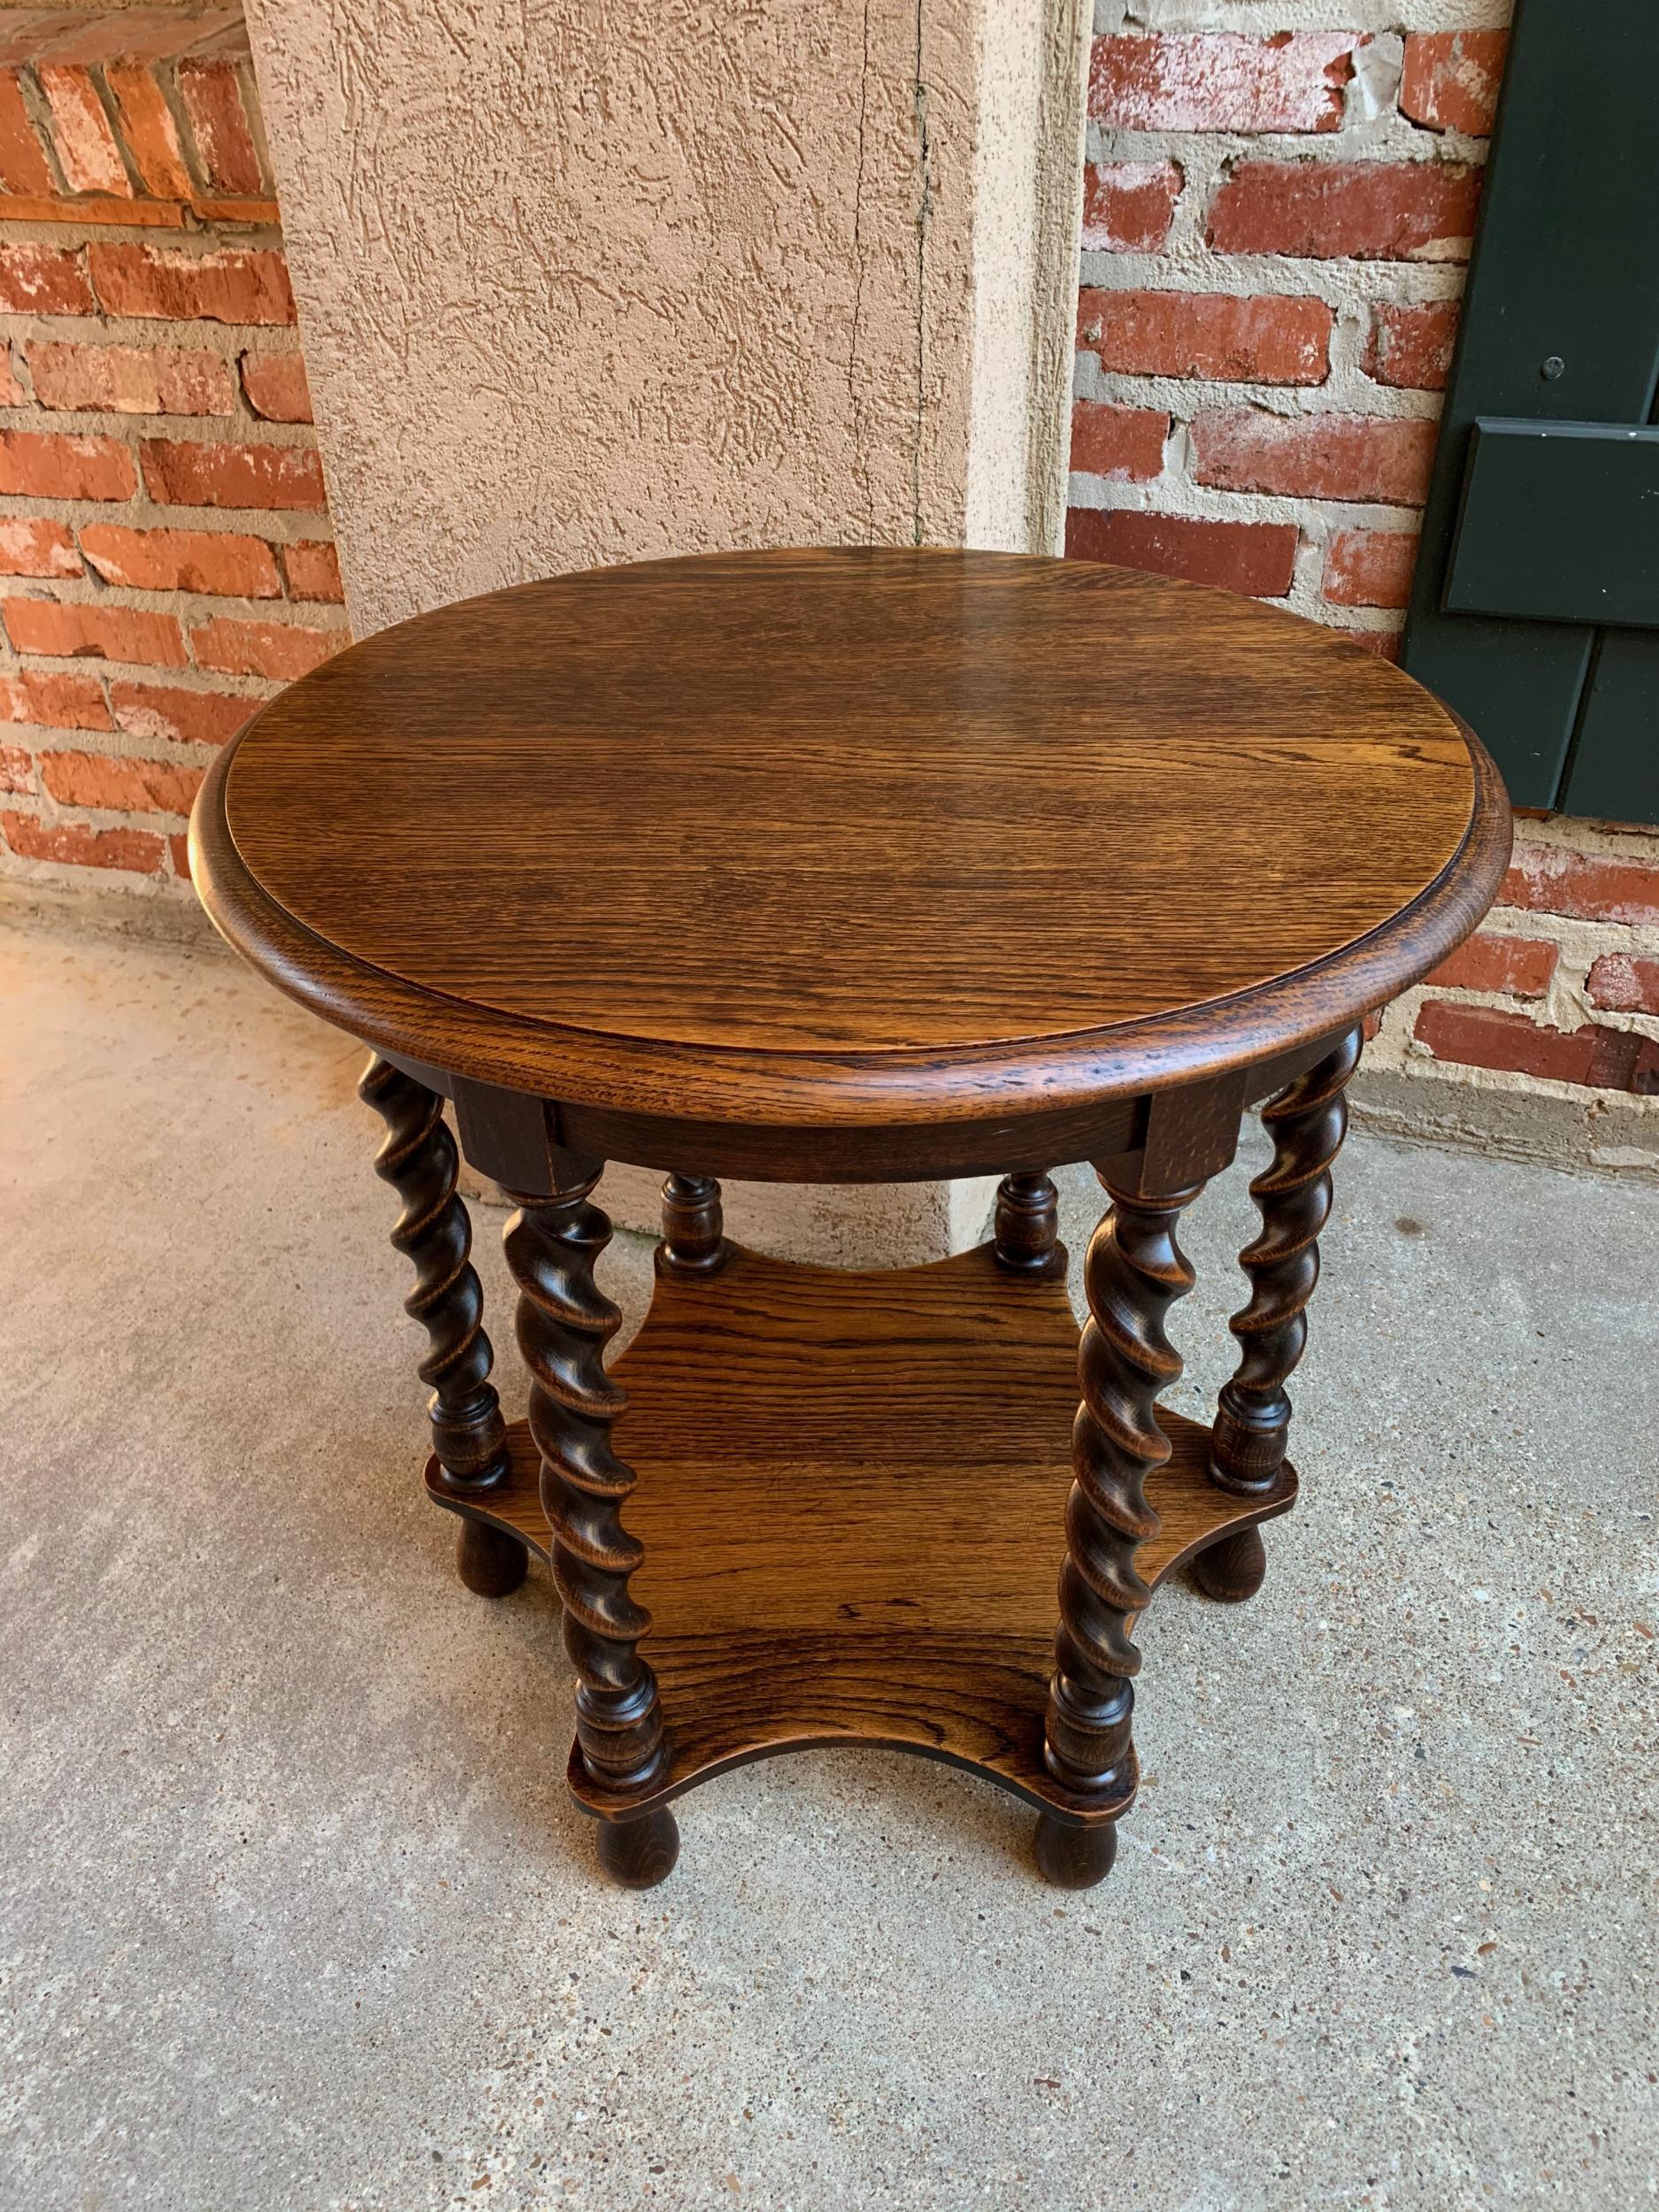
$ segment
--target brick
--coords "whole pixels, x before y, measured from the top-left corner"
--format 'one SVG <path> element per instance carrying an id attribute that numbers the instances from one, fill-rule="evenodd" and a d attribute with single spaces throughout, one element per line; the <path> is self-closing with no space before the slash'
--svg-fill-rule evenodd
<path id="1" fill-rule="evenodd" d="M 319 457 L 311 447 L 241 444 L 144 439 L 140 445 L 144 480 L 152 498 L 163 503 L 239 508 L 323 511 L 327 504 Z"/>
<path id="2" fill-rule="evenodd" d="M 1326 379 L 1333 310 L 1315 298 L 1085 288 L 1079 296 L 1078 343 L 1097 354 L 1104 368 L 1117 373 L 1207 378 L 1293 385 L 1317 385 Z"/>
<path id="3" fill-rule="evenodd" d="M 0 574 L 41 577 L 69 577 L 81 572 L 81 563 L 70 528 L 59 521 L 41 518 L 8 518 L 0 520 Z"/>
<path id="4" fill-rule="evenodd" d="M 47 410 L 96 410 L 134 413 L 213 414 L 232 412 L 235 403 L 235 383 L 230 364 L 218 355 L 200 348 L 86 345 L 56 342 L 27 344 L 25 349 L 37 403 Z"/>
<path id="5" fill-rule="evenodd" d="M 91 314 L 96 307 L 81 250 L 9 240 L 0 243 L 0 311 L 22 314 Z"/>
<path id="6" fill-rule="evenodd" d="M 319 630 L 274 622 L 245 621 L 217 616 L 193 627 L 191 641 L 198 666 L 227 673 L 261 676 L 285 681 L 294 680 L 334 655 L 350 641 L 344 629 Z"/>
<path id="7" fill-rule="evenodd" d="M 124 733 L 150 742 L 164 741 L 218 747 L 236 733 L 262 702 L 215 691 L 189 689 L 111 678 L 108 690 L 116 724 Z"/>
<path id="8" fill-rule="evenodd" d="M 1314 257 L 1448 261 L 1467 258 L 1479 195 L 1480 172 L 1472 166 L 1439 162 L 1361 163 L 1257 161 L 1239 163 L 1222 184 L 1210 208 L 1208 241 L 1217 250 Z"/>
<path id="9" fill-rule="evenodd" d="M 97 830 L 78 823 L 50 823 L 28 813 L 0 811 L 0 832 L 12 849 L 23 858 L 153 873 L 161 868 L 166 850 L 165 840 L 153 833 L 123 828 Z"/>
<path id="10" fill-rule="evenodd" d="M 237 67 L 229 58 L 194 55 L 180 62 L 177 72 L 178 86 L 206 182 L 216 191 L 229 195 L 255 196 L 267 188 L 250 127 Z"/>
<path id="11" fill-rule="evenodd" d="M 1659 957 L 1639 955 L 1610 954 L 1599 956 L 1590 969 L 1586 982 L 1586 995 L 1593 1005 L 1606 1010 L 1659 1015 Z"/>
<path id="12" fill-rule="evenodd" d="M 50 107 L 54 145 L 64 176 L 71 190 L 131 198 L 134 188 L 93 77 L 85 67 L 42 65 L 35 72 Z"/>
<path id="13" fill-rule="evenodd" d="M 23 748 L 0 742 L 0 791 L 11 793 L 32 793 L 35 787 L 31 757 Z"/>
<path id="14" fill-rule="evenodd" d="M 1457 302 L 1438 302 L 1405 307 L 1381 303 L 1377 307 L 1364 359 L 1365 373 L 1379 383 L 1393 388 L 1443 390 L 1448 381 L 1459 312 Z"/>
<path id="15" fill-rule="evenodd" d="M 1400 661 L 1402 640 L 1397 632 L 1380 630 L 1362 630 L 1333 624 L 1326 625 L 1347 641 L 1383 659 L 1394 663 Z"/>
<path id="16" fill-rule="evenodd" d="M 39 58 L 54 62 L 99 64 L 116 57 L 137 58 L 146 61 L 164 60 L 197 44 L 208 25 L 219 25 L 230 18 L 232 11 L 219 9 L 206 15 L 183 14 L 174 6 L 141 5 L 124 7 L 119 12 L 81 12 L 60 18 L 57 30 L 36 32 L 35 47 Z"/>
<path id="17" fill-rule="evenodd" d="M 1498 904 L 1577 918 L 1609 921 L 1637 926 L 1659 925 L 1659 864 L 1534 844 L 1519 848 L 1499 893 Z"/>
<path id="18" fill-rule="evenodd" d="M 172 763 L 90 755 L 80 751 L 43 754 L 39 765 L 47 793 L 62 803 L 131 812 L 149 811 L 188 815 L 205 772 Z"/>
<path id="19" fill-rule="evenodd" d="M 58 188 L 40 137 L 25 102 L 16 69 L 0 70 L 0 184 L 11 194 L 45 197 L 53 196 Z"/>
<path id="20" fill-rule="evenodd" d="M 0 405 L 12 406 L 27 404 L 29 396 L 17 378 L 9 350 L 4 349 L 4 342 L 0 340 Z"/>
<path id="21" fill-rule="evenodd" d="M 1183 169 L 1171 159 L 1156 162 L 1113 162 L 1087 164 L 1085 172 L 1081 246 L 1086 250 L 1160 252 L 1165 244 L 1184 180 Z"/>
<path id="22" fill-rule="evenodd" d="M 1435 423 L 1418 419 L 1374 418 L 1333 413 L 1282 417 L 1255 410 L 1201 411 L 1190 424 L 1198 482 L 1222 488 L 1296 496 L 1418 506 L 1426 495 L 1437 433 Z"/>
<path id="23" fill-rule="evenodd" d="M 343 603 L 344 595 L 335 544 L 331 541 L 304 541 L 288 545 L 281 552 L 289 593 L 296 598 Z"/>
<path id="24" fill-rule="evenodd" d="M 1569 1033 L 1540 1027 L 1524 1014 L 1429 1000 L 1419 1008 L 1413 1033 L 1440 1059 L 1597 1088 L 1659 1094 L 1659 1043 L 1641 1036 L 1588 1024 Z"/>
<path id="25" fill-rule="evenodd" d="M 1295 525 L 1222 521 L 1118 511 L 1074 509 L 1068 512 L 1065 550 L 1069 557 L 1107 561 L 1261 597 L 1284 596 L 1292 584 L 1298 536 Z"/>
<path id="26" fill-rule="evenodd" d="M 1343 112 L 1343 88 L 1352 77 L 1356 34 L 1316 32 L 1258 40 L 1231 33 L 1098 37 L 1092 45 L 1087 111 L 1094 119 L 1117 128 L 1136 130 L 1323 132 L 1339 128 Z"/>
<path id="27" fill-rule="evenodd" d="M 21 667 L 12 675 L 0 677 L 0 719 L 58 728 L 105 732 L 114 726 L 101 683 L 95 678 L 76 673 Z"/>
<path id="28" fill-rule="evenodd" d="M 92 278 L 99 299 L 111 313 L 174 320 L 198 319 L 247 325 L 292 325 L 296 317 L 284 255 L 272 249 L 227 248 L 204 254 L 127 242 L 93 242 L 87 250 Z"/>
<path id="29" fill-rule="evenodd" d="M 1548 941 L 1484 932 L 1470 939 L 1430 975 L 1426 981 L 1443 987 L 1470 989 L 1524 998 L 1540 998 L 1547 992 L 1558 964 L 1559 948 Z"/>
<path id="30" fill-rule="evenodd" d="M 1408 604 L 1417 547 L 1416 533 L 1351 530 L 1336 533 L 1327 549 L 1323 576 L 1322 595 L 1327 602 L 1340 605 L 1402 609 Z"/>
<path id="31" fill-rule="evenodd" d="M 175 666 L 187 664 L 181 628 L 175 616 L 93 602 L 69 603 L 16 598 L 5 601 L 3 611 L 5 631 L 19 651 L 65 657 L 86 657 Z"/>
<path id="32" fill-rule="evenodd" d="M 69 500 L 118 500 L 130 497 L 137 487 L 131 451 L 120 442 L 106 435 L 27 432 L 0 429 L 0 494 Z"/>
<path id="33" fill-rule="evenodd" d="M 272 548 L 263 539 L 237 534 L 168 529 L 136 529 L 119 525 L 98 524 L 83 526 L 80 543 L 88 561 L 106 583 L 139 589 L 179 590 L 245 597 L 280 597 L 281 580 Z"/>
<path id="34" fill-rule="evenodd" d="M 313 418 L 303 359 L 298 353 L 280 354 L 246 352 L 241 357 L 242 381 L 249 403 L 255 412 L 265 419 L 287 423 L 311 423 Z"/>
<path id="35" fill-rule="evenodd" d="M 1508 37 L 1502 29 L 1413 34 L 1406 39 L 1399 101 L 1400 111 L 1411 120 L 1433 130 L 1453 130 L 1474 136 L 1488 136 L 1494 127 Z"/>
<path id="36" fill-rule="evenodd" d="M 1162 411 L 1078 400 L 1072 408 L 1070 466 L 1071 470 L 1121 481 L 1149 481 L 1163 472 L 1164 442 L 1171 429 L 1171 417 Z"/>
<path id="37" fill-rule="evenodd" d="M 139 61 L 111 61 L 105 69 L 105 80 L 115 99 L 124 141 L 146 192 L 162 199 L 188 199 L 193 190 L 171 109 L 150 70 Z"/>

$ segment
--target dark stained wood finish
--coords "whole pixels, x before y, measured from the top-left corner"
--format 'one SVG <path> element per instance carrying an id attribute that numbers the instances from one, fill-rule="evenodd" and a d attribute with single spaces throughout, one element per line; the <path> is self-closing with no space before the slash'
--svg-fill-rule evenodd
<path id="1" fill-rule="evenodd" d="M 1274 1157 L 1249 1187 L 1263 1223 L 1262 1233 L 1240 1256 L 1251 1286 L 1250 1299 L 1229 1324 L 1242 1349 L 1237 1370 L 1219 1394 L 1211 1476 L 1221 1486 L 1241 1495 L 1271 1485 L 1286 1448 L 1292 1409 L 1286 1386 L 1305 1348 L 1306 1310 L 1320 1272 L 1317 1238 L 1328 1217 L 1332 1201 L 1331 1169 L 1347 1133 L 1346 1087 L 1359 1057 L 1362 1033 L 1356 1027 L 1316 1065 L 1263 1110 L 1263 1119 L 1274 1140 Z"/>
<path id="2" fill-rule="evenodd" d="M 1262 1540 L 1256 1528 L 1248 1528 L 1224 1538 L 1196 1554 L 1189 1564 L 1192 1578 L 1203 1594 L 1218 1601 L 1237 1603 L 1254 1596 L 1261 1586 L 1265 1575 L 1266 1555 Z"/>
<path id="3" fill-rule="evenodd" d="M 1116 1822 L 1084 1827 L 1064 1823 L 1045 1813 L 1036 1820 L 1033 1839 L 1034 1858 L 1039 1870 L 1053 1886 L 1076 1890 L 1092 1887 L 1105 1878 L 1115 1863 L 1118 1847 Z"/>
<path id="4" fill-rule="evenodd" d="M 511 1192 L 520 1203 L 503 1232 L 506 1257 L 519 1293 L 516 1333 L 531 1379 L 527 1425 L 539 1457 L 540 1504 L 552 1532 L 551 1563 L 564 1612 L 564 1643 L 580 1679 L 576 1701 L 578 1754 L 587 1777 L 612 1798 L 638 1794 L 659 1778 L 666 1753 L 657 1682 L 637 1647 L 651 1620 L 629 1587 L 642 1556 L 640 1541 L 623 1528 L 619 1511 L 636 1479 L 611 1446 L 611 1428 L 627 1404 L 624 1386 L 603 1366 L 603 1348 L 620 1325 L 619 1311 L 595 1286 L 593 1266 L 611 1236 L 610 1219 L 590 1199 L 597 1171 L 579 1176 L 555 1199 Z"/>
<path id="5" fill-rule="evenodd" d="M 474 1594 L 493 1599 L 509 1594 L 525 1580 L 529 1555 L 525 1541 L 480 1520 L 468 1517 L 461 1521 L 457 1545 L 457 1572 L 461 1582 Z"/>
<path id="6" fill-rule="evenodd" d="M 641 1889 L 657 1886 L 672 1872 L 680 1854 L 680 1834 L 676 1820 L 665 1806 L 659 1805 L 639 1817 L 626 1820 L 601 1819 L 598 1830 L 598 1855 L 602 1865 L 623 1887 Z"/>
<path id="7" fill-rule="evenodd" d="M 1233 1070 L 1327 1034 L 1425 972 L 1475 926 L 1508 856 L 1507 810 L 1486 756 L 1444 708 L 1388 664 L 1277 609 L 1124 570 L 1002 554 L 854 549 L 718 556 L 566 577 L 439 611 L 357 644 L 271 703 L 214 768 L 192 826 L 195 878 L 214 920 L 274 981 L 383 1049 L 583 1109 L 781 1130 L 847 1131 L 1056 1116 Z M 719 1170 L 672 1152 L 685 1172 Z"/>
<path id="8" fill-rule="evenodd" d="M 724 1264 L 727 1249 L 723 1238 L 723 1217 L 719 1184 L 714 1178 L 671 1174 L 664 1183 L 663 1193 L 664 1238 L 657 1253 L 657 1263 L 678 1273 L 710 1274 Z"/>
<path id="9" fill-rule="evenodd" d="M 1047 1172 L 1007 1175 L 999 1187 L 995 1202 L 993 1245 L 998 1263 L 1014 1273 L 1064 1277 L 1068 1256 L 1058 1238 L 1058 1204 L 1056 1187 Z"/>
<path id="10" fill-rule="evenodd" d="M 652 1621 L 641 1649 L 656 1673 L 672 1740 L 669 1766 L 644 1802 L 666 1801 L 723 1768 L 809 1744 L 873 1743 L 940 1757 L 980 1772 L 1066 1822 L 1111 1818 L 1133 1795 L 1132 1773 L 1116 1795 L 1072 1789 L 1044 1766 L 1043 1732 L 1078 1391 L 1077 1330 L 1062 1282 L 1007 1274 L 989 1247 L 925 1267 L 869 1274 L 784 1263 L 732 1244 L 726 1268 L 706 1281 L 659 1272 L 649 1316 L 613 1375 L 628 1399 L 628 1448 L 643 1472 L 626 1512 L 638 1553 L 630 1589 Z M 1288 1466 L 1270 1497 L 1231 1500 L 1208 1481 L 1209 1430 L 1165 1413 L 1171 1456 L 1147 1477 L 1148 1535 L 1133 1561 L 1144 1593 L 1219 1535 L 1287 1510 L 1296 1486 Z M 434 1487 L 440 1500 L 516 1532 L 544 1558 L 550 1548 L 534 1445 L 523 1424 L 511 1426 L 511 1478 L 500 1491 L 465 1507 Z M 577 1801 L 601 1815 L 638 1808 L 588 1775 L 579 1742 L 570 1765 Z"/>
<path id="11" fill-rule="evenodd" d="M 388 1133 L 374 1158 L 375 1171 L 394 1187 L 403 1203 L 390 1240 L 415 1265 L 416 1283 L 404 1309 L 426 1329 L 430 1348 L 418 1372 L 433 1389 L 428 1418 L 434 1448 L 450 1488 L 468 1492 L 488 1489 L 506 1472 L 505 1432 L 496 1393 L 489 1380 L 494 1352 L 482 1326 L 482 1286 L 470 1262 L 471 1223 L 465 1205 L 457 1194 L 457 1154 L 437 1095 L 380 1058 L 372 1057 L 359 1083 L 359 1094 L 384 1120 Z"/>

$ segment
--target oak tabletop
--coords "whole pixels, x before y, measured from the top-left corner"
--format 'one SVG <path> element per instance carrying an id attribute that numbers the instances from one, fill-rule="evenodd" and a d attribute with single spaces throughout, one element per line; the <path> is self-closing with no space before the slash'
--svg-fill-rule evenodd
<path id="1" fill-rule="evenodd" d="M 572 574 L 445 607 L 360 641 L 270 703 L 221 758 L 196 810 L 192 857 L 204 903 L 227 937 L 287 989 L 373 1042 L 469 1075 L 587 1102 L 765 1116 L 949 1111 L 966 1100 L 1121 1091 L 1235 1064 L 1353 1018 L 1424 973 L 1471 930 L 1495 891 L 1508 851 L 1508 804 L 1486 755 L 1445 706 L 1384 660 L 1279 609 L 1127 570 L 1035 557 L 927 549 L 826 549 L 698 557 Z"/>

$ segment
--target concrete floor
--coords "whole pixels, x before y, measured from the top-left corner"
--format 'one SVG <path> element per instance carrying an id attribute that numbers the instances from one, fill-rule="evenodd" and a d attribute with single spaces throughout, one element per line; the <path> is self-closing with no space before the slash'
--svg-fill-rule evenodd
<path id="1" fill-rule="evenodd" d="M 687 1800 L 679 1871 L 643 1897 L 603 1886 L 563 1787 L 570 1690 L 543 1578 L 494 1607 L 449 1578 L 449 1525 L 417 1495 L 422 1422 L 389 1194 L 368 1170 L 379 1125 L 352 1096 L 359 1053 L 222 958 L 29 930 L 0 937 L 4 987 L 4 1790 L 0 1792 L 0 2204 L 33 2212 L 285 2212 L 454 2206 L 992 2208 L 1621 2207 L 1659 2188 L 1655 1994 L 1655 1291 L 1659 1192 L 1356 1137 L 1346 1156 L 1298 1417 L 1304 1507 L 1271 1532 L 1271 1579 L 1256 1603 L 1229 1611 L 1172 1587 L 1148 1616 L 1138 1729 L 1147 1783 L 1105 1887 L 1065 1897 L 1027 1870 L 1028 1815 L 987 1786 L 896 1755 L 819 1754 L 750 1767 Z M 1235 1171 L 1191 1217 L 1202 1288 L 1175 1316 L 1192 1367 L 1173 1402 L 1198 1411 L 1224 1372 L 1247 1201 Z M 649 1272 L 642 1242 L 618 1240 L 611 1286 L 637 1314 Z M 486 1216 L 481 1256 L 502 1342 L 504 1286 Z M 1080 1248 L 1094 1202 L 1071 1176 L 1066 1234 Z"/>

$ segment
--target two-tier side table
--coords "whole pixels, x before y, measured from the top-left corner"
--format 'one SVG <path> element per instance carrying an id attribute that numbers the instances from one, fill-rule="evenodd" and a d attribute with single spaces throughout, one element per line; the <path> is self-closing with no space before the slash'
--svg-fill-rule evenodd
<path id="1" fill-rule="evenodd" d="M 704 557 L 571 575 L 443 608 L 357 644 L 271 703 L 220 758 L 196 808 L 191 861 L 204 903 L 229 941 L 282 989 L 372 1047 L 362 1093 L 388 1129 L 375 1164 L 403 1202 L 393 1240 L 415 1266 L 410 1309 L 429 1333 L 432 1499 L 458 1516 L 461 1579 L 493 1596 L 549 1560 L 578 1686 L 569 1782 L 614 1876 L 641 1886 L 663 1878 L 679 1850 L 672 1800 L 736 1763 L 795 1747 L 852 1742 L 919 1751 L 981 1773 L 1035 1807 L 1038 1865 L 1062 1886 L 1100 1880 L 1138 1782 L 1131 1731 L 1138 1615 L 1181 1563 L 1213 1598 L 1248 1598 L 1264 1573 L 1259 1526 L 1293 1503 L 1288 1403 L 1363 1016 L 1443 960 L 1486 910 L 1509 856 L 1509 808 L 1486 755 L 1447 708 L 1379 657 L 1279 610 L 1109 566 L 987 553 L 847 549 Z M 860 1183 L 999 1175 L 992 1241 L 932 1264 L 866 1274 L 782 1263 L 724 1237 L 718 1178 Z M 1210 1427 L 1157 1409 L 1180 1367 L 1164 1317 L 1193 1281 L 1176 1231 L 1259 1105 L 1271 1133 L 1232 1376 Z M 612 1368 L 603 1356 L 619 1317 L 594 1279 L 611 1228 L 593 1194 L 607 1161 L 667 1171 L 655 1296 L 640 1335 Z M 517 1204 L 504 1233 L 531 1386 L 527 1425 L 500 1414 L 445 1098 L 467 1159 Z M 1080 1358 L 1048 1171 L 1087 1160 L 1110 1201 L 1088 1249 Z"/>

